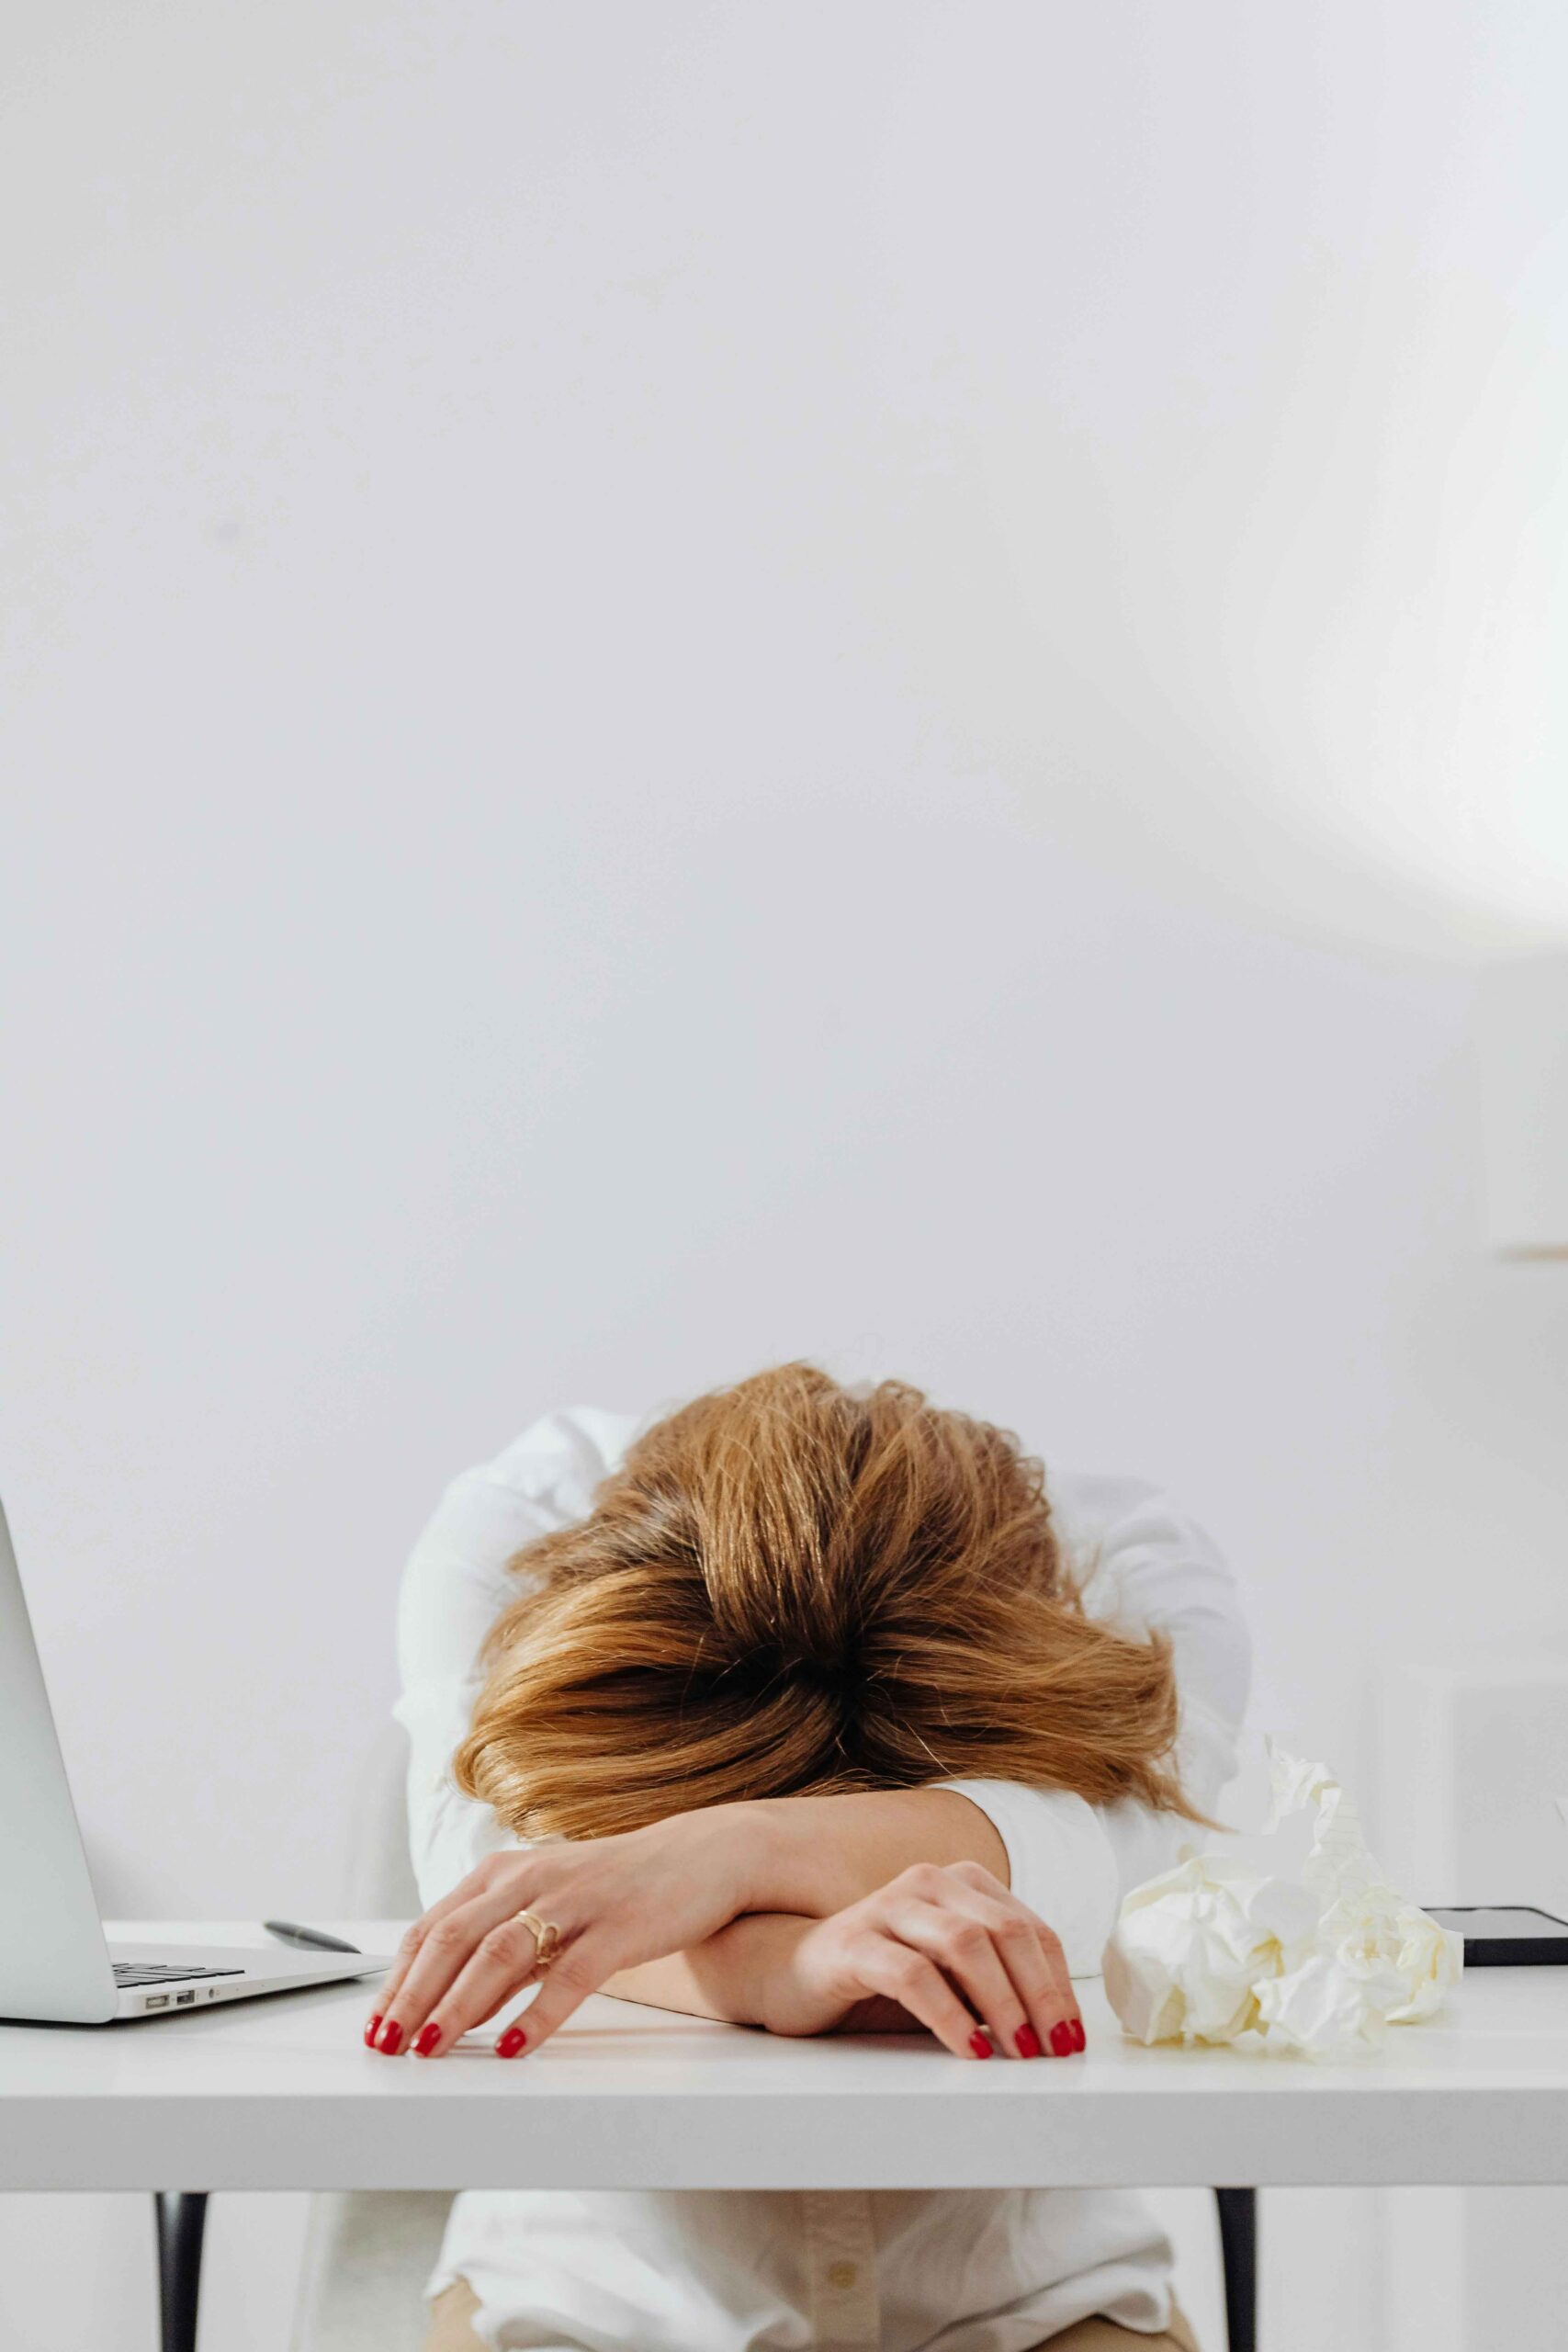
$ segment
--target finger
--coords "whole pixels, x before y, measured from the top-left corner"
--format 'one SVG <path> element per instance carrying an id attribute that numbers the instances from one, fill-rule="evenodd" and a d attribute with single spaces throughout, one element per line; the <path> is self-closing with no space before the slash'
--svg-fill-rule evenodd
<path id="1" fill-rule="evenodd" d="M 599 1990 L 620 1963 L 607 1944 L 588 1931 L 575 1939 L 552 1962 L 525 2013 L 504 2031 L 496 2043 L 497 2055 L 509 2058 L 532 2051 L 549 2039 L 590 1995 Z"/>
<path id="2" fill-rule="evenodd" d="M 408 2048 L 420 2037 L 433 2009 L 457 1982 L 489 1935 L 515 1916 L 520 1903 L 515 1886 L 497 1884 L 436 1920 L 426 1933 L 402 1983 L 383 2009 L 383 2023 L 374 2046 L 389 2056 Z M 519 1924 L 518 1937 L 531 1964 L 534 1948 L 531 1931 Z"/>
<path id="3" fill-rule="evenodd" d="M 920 1952 L 880 1928 L 870 1932 L 848 1955 L 855 1976 L 869 1991 L 895 2001 L 956 2056 L 972 2058 L 990 2055 L 990 2044 L 976 2027 L 975 2018 L 939 1968 Z"/>
<path id="4" fill-rule="evenodd" d="M 1082 2052 L 1086 2046 L 1086 2031 L 1083 2017 L 1061 1942 L 1053 1931 L 1042 1922 L 1036 1922 L 1035 1932 L 1052 1983 L 1056 2009 L 1045 2039 L 1057 2055 Z M 1066 2027 L 1069 2049 L 1063 2048 L 1060 2030 Z"/>
<path id="5" fill-rule="evenodd" d="M 951 1895 L 942 1905 L 910 1901 L 891 1906 L 886 1917 L 892 1932 L 933 1961 L 957 1987 L 990 2031 L 995 2046 L 1010 2057 L 1019 2055 L 1018 2034 L 1029 2022 L 1027 2011 L 986 1926 Z M 965 1902 L 980 1900 L 963 1890 Z"/>
<path id="6" fill-rule="evenodd" d="M 1024 2022 L 1015 2030 L 1014 2046 L 1021 2056 L 1067 2055 L 1084 2047 L 1081 2016 L 1059 1942 L 1035 1914 L 1010 1896 L 996 1899 L 967 1888 L 955 1891 L 952 1900 L 984 1927 L 1025 2011 Z"/>
<path id="7" fill-rule="evenodd" d="M 536 1944 L 531 1928 L 514 1914 L 490 1927 L 457 1975 L 433 2004 L 414 2037 L 415 2054 L 425 2057 L 440 2054 L 475 2027 L 484 2023 L 537 1977 Z"/>
<path id="8" fill-rule="evenodd" d="M 1004 1902 L 1018 1902 L 1005 1883 L 978 1862 L 967 1860 L 946 1867 L 942 1875 L 951 1880 L 957 1880 L 979 1893 Z"/>
<path id="9" fill-rule="evenodd" d="M 489 1882 L 483 1864 L 466 1876 L 449 1894 L 434 1904 L 413 1922 L 401 1938 L 394 1962 L 378 1989 L 379 2007 L 373 2020 L 378 2027 L 398 1993 L 434 1924 L 483 1894 Z M 369 2041 L 374 2038 L 367 2028 L 366 2039 Z"/>
<path id="10" fill-rule="evenodd" d="M 1032 1929 L 1053 1987 L 1043 2009 L 1038 2011 L 1026 1995 L 1034 2030 L 1043 2047 L 1062 2055 L 1085 2049 L 1084 2022 L 1059 1939 L 1043 1920 L 979 1863 L 968 1861 L 952 1866 L 946 1874 L 1004 1906 L 1009 1913 L 1021 1914 Z M 1023 1938 L 1017 1929 L 1010 1931 L 1010 1944 L 1003 1946 L 1003 1958 L 1008 1961 L 1010 1950 L 1023 1951 Z M 1054 2037 L 1058 2025 L 1066 2028 L 1066 2044 Z M 1034 1981 L 1030 1962 L 1026 1958 L 1022 1964 Z"/>
<path id="11" fill-rule="evenodd" d="M 491 1998 L 481 2016 L 468 2014 L 474 2005 L 465 1995 L 457 2004 L 438 2003 L 414 2038 L 410 2049 L 412 2055 L 423 2058 L 445 2054 L 462 2038 L 487 2024 L 532 1984 L 540 1981 L 536 1962 L 517 1982 L 504 1984 Z M 482 1989 L 476 1987 L 476 1999 L 484 1998 Z"/>

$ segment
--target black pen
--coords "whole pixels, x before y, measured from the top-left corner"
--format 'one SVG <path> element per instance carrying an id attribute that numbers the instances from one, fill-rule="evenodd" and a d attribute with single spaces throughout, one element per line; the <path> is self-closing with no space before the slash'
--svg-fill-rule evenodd
<path id="1" fill-rule="evenodd" d="M 282 1920 L 266 1920 L 262 1923 L 266 1932 L 281 1941 L 298 1946 L 344 1953 L 359 1953 L 360 1948 L 321 1930 Z"/>

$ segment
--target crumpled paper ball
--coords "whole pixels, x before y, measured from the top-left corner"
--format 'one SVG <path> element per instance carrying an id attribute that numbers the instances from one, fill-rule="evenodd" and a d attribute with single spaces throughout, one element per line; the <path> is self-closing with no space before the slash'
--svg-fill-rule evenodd
<path id="1" fill-rule="evenodd" d="M 1380 2046 L 1389 2025 L 1434 2016 L 1462 1968 L 1462 1938 L 1438 1925 L 1389 1887 L 1365 1845 L 1357 1807 L 1325 1766 L 1290 1756 L 1269 1745 L 1272 1799 L 1265 1833 L 1274 1833 L 1288 1815 L 1311 1809 L 1314 1843 L 1299 1877 L 1260 1875 L 1249 1863 L 1217 1853 L 1187 1853 L 1176 1868 L 1129 1892 L 1102 1960 L 1106 1992 L 1125 2032 L 1139 2041 L 1228 2042 L 1255 2032 L 1267 2049 L 1334 2061 L 1367 2053 Z"/>

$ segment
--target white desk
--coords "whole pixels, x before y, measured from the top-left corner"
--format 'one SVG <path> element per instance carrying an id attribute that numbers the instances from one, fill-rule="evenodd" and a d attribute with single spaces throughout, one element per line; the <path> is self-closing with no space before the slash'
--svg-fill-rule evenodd
<path id="1" fill-rule="evenodd" d="M 980 2187 L 1010 2185 L 1568 2184 L 1568 1972 L 1478 1971 L 1462 1983 L 1450 2016 L 1427 2027 L 1394 2029 L 1384 2055 L 1337 2068 L 1219 2051 L 1143 2050 L 1123 2041 L 1096 1984 L 1081 1984 L 1089 2049 L 1080 2060 L 962 2064 L 929 2041 L 890 2037 L 791 2042 L 607 2000 L 594 2000 L 543 2051 L 506 2064 L 477 2047 L 432 2063 L 375 2056 L 358 2040 L 375 1980 L 107 2029 L 0 2025 L 0 2190 L 85 2189 L 531 2187 Z M 157 1923 L 118 1931 L 140 1939 L 259 1941 L 245 1927 Z M 395 1924 L 330 1922 L 365 1949 L 391 1949 Z"/>

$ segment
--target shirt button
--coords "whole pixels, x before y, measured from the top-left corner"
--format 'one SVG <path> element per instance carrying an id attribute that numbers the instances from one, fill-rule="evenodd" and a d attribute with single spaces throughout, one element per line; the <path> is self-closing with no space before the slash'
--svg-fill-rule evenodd
<path id="1" fill-rule="evenodd" d="M 858 2267 L 852 2261 L 838 2260 L 830 2264 L 827 2272 L 829 2283 L 836 2290 L 848 2290 L 855 2286 L 858 2277 Z"/>

